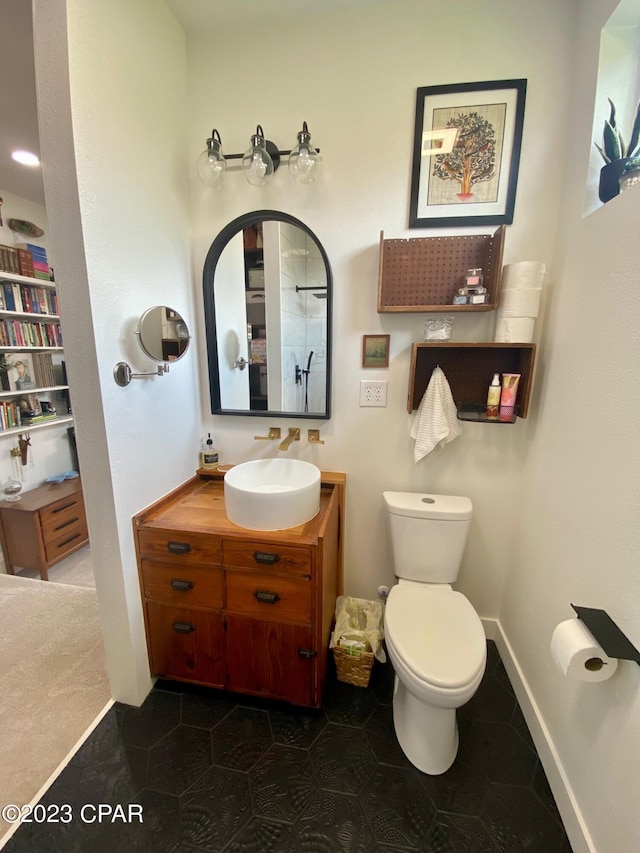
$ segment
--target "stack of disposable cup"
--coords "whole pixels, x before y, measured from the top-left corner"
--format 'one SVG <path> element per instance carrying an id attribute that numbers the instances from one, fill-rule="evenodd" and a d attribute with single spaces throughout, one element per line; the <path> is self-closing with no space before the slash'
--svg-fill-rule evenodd
<path id="1" fill-rule="evenodd" d="M 539 312 L 543 280 L 546 268 L 543 262 L 524 261 L 503 266 L 503 273 L 500 303 L 497 314 L 495 342 L 525 343 L 533 341 L 535 322 Z"/>

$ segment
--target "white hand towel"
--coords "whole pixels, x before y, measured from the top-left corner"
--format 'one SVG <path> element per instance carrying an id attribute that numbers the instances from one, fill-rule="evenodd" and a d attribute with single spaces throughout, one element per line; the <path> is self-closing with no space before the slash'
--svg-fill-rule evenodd
<path id="1" fill-rule="evenodd" d="M 457 417 L 457 412 L 449 384 L 441 368 L 437 367 L 433 371 L 427 388 L 424 394 L 411 429 L 411 437 L 416 440 L 414 451 L 414 463 L 418 461 L 437 448 L 441 448 L 461 434 L 462 430 Z"/>

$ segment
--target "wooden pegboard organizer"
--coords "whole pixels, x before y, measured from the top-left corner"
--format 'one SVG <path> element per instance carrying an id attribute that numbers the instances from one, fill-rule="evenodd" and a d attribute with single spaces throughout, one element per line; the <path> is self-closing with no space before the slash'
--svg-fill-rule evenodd
<path id="1" fill-rule="evenodd" d="M 496 309 L 499 299 L 505 230 L 504 224 L 492 235 L 472 235 L 384 240 L 384 231 L 380 236 L 380 252 L 378 298 L 378 312 L 486 311 Z M 480 305 L 453 305 L 453 297 L 464 282 L 464 276 L 468 269 L 482 267 L 489 298 L 488 302 Z"/>

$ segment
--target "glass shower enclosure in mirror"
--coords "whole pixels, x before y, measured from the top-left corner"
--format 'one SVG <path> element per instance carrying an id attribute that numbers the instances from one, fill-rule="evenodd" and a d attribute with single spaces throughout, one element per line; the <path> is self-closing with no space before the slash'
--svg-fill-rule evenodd
<path id="1" fill-rule="evenodd" d="M 325 250 L 311 230 L 299 220 L 283 212 L 266 210 L 246 214 L 229 223 L 213 241 L 205 261 L 203 279 L 206 330 L 212 414 L 221 414 L 328 419 L 330 415 L 332 280 L 329 262 Z"/>

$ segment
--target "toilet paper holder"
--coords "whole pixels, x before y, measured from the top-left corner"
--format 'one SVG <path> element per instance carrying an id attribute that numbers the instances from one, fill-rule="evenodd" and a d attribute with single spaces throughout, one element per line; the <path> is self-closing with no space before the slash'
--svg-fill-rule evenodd
<path id="1" fill-rule="evenodd" d="M 611 618 L 604 610 L 579 606 L 571 604 L 579 619 L 583 621 L 589 631 L 608 657 L 634 661 L 640 666 L 640 653 Z"/>

